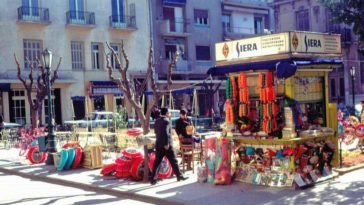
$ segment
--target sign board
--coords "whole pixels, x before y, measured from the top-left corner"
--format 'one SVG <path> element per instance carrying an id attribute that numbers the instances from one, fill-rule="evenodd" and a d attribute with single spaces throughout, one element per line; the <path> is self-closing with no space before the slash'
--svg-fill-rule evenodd
<path id="1" fill-rule="evenodd" d="M 291 46 L 291 52 L 304 53 L 312 53 L 335 54 L 341 54 L 341 42 L 340 35 L 334 35 L 318 33 L 295 32 L 290 32 Z"/>
<path id="2" fill-rule="evenodd" d="M 294 53 L 337 54 L 341 54 L 341 46 L 340 35 L 333 35 L 321 33 L 295 32 L 286 32 L 284 33 L 274 34 L 231 41 L 223 42 L 215 44 L 216 60 L 217 62 L 221 61 L 240 60 L 249 58 L 280 54 L 289 53 Z"/>

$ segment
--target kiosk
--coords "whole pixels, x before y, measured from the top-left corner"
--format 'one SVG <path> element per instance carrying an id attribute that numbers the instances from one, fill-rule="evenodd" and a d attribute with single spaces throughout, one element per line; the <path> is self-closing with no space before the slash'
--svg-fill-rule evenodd
<path id="1" fill-rule="evenodd" d="M 294 31 L 218 43 L 215 45 L 216 59 L 216 66 L 209 69 L 208 74 L 215 76 L 220 75 L 226 75 L 226 100 L 225 104 L 226 118 L 226 136 L 234 142 L 232 158 L 236 167 L 235 174 L 235 179 L 244 182 L 269 186 L 290 186 L 294 184 L 301 187 L 313 184 L 319 180 L 332 174 L 331 168 L 338 165 L 337 110 L 336 112 L 336 104 L 330 104 L 328 98 L 328 73 L 334 69 L 342 66 L 340 35 Z"/>

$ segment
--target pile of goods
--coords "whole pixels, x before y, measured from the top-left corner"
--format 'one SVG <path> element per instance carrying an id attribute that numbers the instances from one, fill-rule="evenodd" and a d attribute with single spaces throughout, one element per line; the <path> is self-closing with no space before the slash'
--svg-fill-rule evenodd
<path id="1" fill-rule="evenodd" d="M 109 164 L 104 166 L 101 171 L 101 175 L 106 176 L 113 176 L 117 178 L 130 178 L 130 177 L 134 180 L 139 181 L 143 179 L 144 173 L 144 153 L 134 148 L 128 148 L 120 152 L 122 157 L 117 158 L 114 163 Z M 158 176 L 160 179 L 167 178 L 171 176 L 173 171 L 171 166 L 169 162 L 165 156 L 159 168 Z M 155 159 L 155 154 L 151 152 L 149 163 L 149 170 L 151 173 L 153 166 Z"/>
<path id="2" fill-rule="evenodd" d="M 81 147 L 80 147 L 78 143 L 68 143 L 63 146 L 61 151 L 53 155 L 54 159 L 54 164 L 56 167 L 58 171 L 67 170 L 77 168 L 80 164 L 83 158 L 83 151 Z"/>
<path id="3" fill-rule="evenodd" d="M 240 146 L 235 150 L 236 158 L 238 158 L 238 167 L 236 173 L 236 180 L 259 185 L 273 186 L 277 187 L 292 186 L 294 180 L 299 187 L 315 183 L 320 177 L 330 175 L 331 173 L 331 162 L 333 158 L 335 150 L 335 146 L 331 141 L 311 142 L 308 141 L 303 144 L 299 145 L 295 148 L 288 146 L 281 146 L 259 145 L 252 146 L 244 145 Z"/>

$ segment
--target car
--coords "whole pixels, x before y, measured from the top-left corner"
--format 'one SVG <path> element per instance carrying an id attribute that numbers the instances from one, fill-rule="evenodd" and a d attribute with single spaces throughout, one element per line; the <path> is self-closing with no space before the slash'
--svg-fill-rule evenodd
<path id="1" fill-rule="evenodd" d="M 76 125 L 80 127 L 92 126 L 93 127 L 101 126 L 106 127 L 111 125 L 112 124 L 113 116 L 113 112 L 101 111 L 96 111 L 98 112 L 93 112 L 91 113 L 91 117 L 87 120 L 88 119 L 77 120 L 65 121 L 64 124 L 69 125 Z"/>

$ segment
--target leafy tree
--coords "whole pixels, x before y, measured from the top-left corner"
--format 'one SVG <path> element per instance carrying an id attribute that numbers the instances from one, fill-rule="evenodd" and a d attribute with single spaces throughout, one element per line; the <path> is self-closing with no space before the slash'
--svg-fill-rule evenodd
<path id="1" fill-rule="evenodd" d="M 328 8 L 331 13 L 333 22 L 343 23 L 349 25 L 353 25 L 353 32 L 359 36 L 359 49 L 362 53 L 364 50 L 364 1 L 362 0 L 317 0 L 321 3 L 326 7 Z"/>

